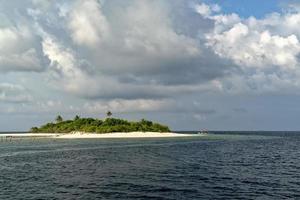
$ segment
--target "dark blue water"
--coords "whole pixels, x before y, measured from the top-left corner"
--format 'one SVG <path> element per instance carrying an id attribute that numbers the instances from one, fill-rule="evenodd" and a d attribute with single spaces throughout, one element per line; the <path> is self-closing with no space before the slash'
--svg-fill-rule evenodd
<path id="1" fill-rule="evenodd" d="M 237 135 L 211 135 L 194 138 L 166 139 L 134 139 L 80 140 L 20 139 L 9 141 L 1 141 L 0 146 L 0 199 L 153 199 L 268 199 L 300 199 L 300 136 L 276 135 L 269 136 L 253 135 Z"/>

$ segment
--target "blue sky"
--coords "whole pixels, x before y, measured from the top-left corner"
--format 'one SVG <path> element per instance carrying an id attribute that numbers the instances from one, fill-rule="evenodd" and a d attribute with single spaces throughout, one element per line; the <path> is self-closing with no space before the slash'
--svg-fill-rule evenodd
<path id="1" fill-rule="evenodd" d="M 254 16 L 258 18 L 262 18 L 263 17 L 267 14 L 274 12 L 280 12 L 282 9 L 283 5 L 283 1 L 277 0 L 207 0 L 204 2 L 209 3 L 215 3 L 221 6 L 222 7 L 222 11 L 226 13 L 233 13 L 231 12 L 237 13 L 241 16 L 246 17 Z"/>
<path id="2" fill-rule="evenodd" d="M 66 119 L 72 118 L 77 114 L 83 117 L 104 117 L 107 110 L 112 110 L 113 116 L 137 120 L 144 118 L 168 124 L 174 130 L 197 130 L 205 128 L 212 130 L 300 130 L 300 125 L 297 120 L 300 113 L 299 105 L 300 89 L 300 64 L 299 60 L 300 48 L 300 8 L 297 2 L 273 0 L 260 1 L 228 0 L 223 1 L 203 0 L 125 0 L 23 0 L 0 0 L 0 131 L 26 130 L 52 120 L 59 114 Z"/>

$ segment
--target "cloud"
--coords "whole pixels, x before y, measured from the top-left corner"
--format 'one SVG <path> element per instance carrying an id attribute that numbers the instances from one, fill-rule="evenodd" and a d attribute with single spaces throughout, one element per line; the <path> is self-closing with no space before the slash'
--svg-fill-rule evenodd
<path id="1" fill-rule="evenodd" d="M 83 60 L 78 60 L 74 54 L 76 54 L 70 49 L 65 47 L 59 43 L 54 38 L 50 36 L 46 36 L 43 41 L 42 45 L 44 54 L 50 61 L 49 71 L 48 75 L 51 81 L 49 81 L 57 87 L 57 88 L 70 93 L 77 94 L 84 93 L 88 96 L 89 93 L 93 93 L 94 91 L 98 91 L 98 84 L 91 74 L 89 77 L 89 73 L 81 68 L 85 64 Z"/>
<path id="2" fill-rule="evenodd" d="M 106 39 L 109 36 L 110 28 L 105 16 L 101 12 L 101 6 L 97 0 L 78 0 L 73 6 L 69 15 L 68 26 L 71 31 L 71 36 L 74 42 L 79 45 L 83 45 L 91 48 L 96 47 L 100 45 L 101 41 Z"/>
<path id="3" fill-rule="evenodd" d="M 62 23 L 68 25 L 65 31 L 70 34 L 73 44 L 66 44 L 67 40 L 61 41 L 58 35 L 47 32 L 47 28 L 42 23 L 39 27 L 44 31 L 42 44 L 44 55 L 51 61 L 49 71 L 51 83 L 58 89 L 77 96 L 90 99 L 98 99 L 105 98 L 116 99 L 120 98 L 127 99 L 143 98 L 152 99 L 163 98 L 191 92 L 207 90 L 207 86 L 216 78 L 224 75 L 232 63 L 220 58 L 200 43 L 197 39 L 185 34 L 177 32 L 174 26 L 168 9 L 160 2 L 138 1 L 131 1 L 125 4 L 118 4 L 119 1 L 100 3 L 96 1 L 78 1 L 64 9 L 64 14 L 57 13 L 56 18 L 60 18 Z M 110 10 L 110 14 L 103 15 L 103 8 Z M 79 18 L 90 22 L 84 24 Z M 92 9 L 96 14 L 90 15 Z"/>
<path id="4" fill-rule="evenodd" d="M 230 93 L 254 93 L 254 94 L 267 92 L 276 93 L 287 93 L 294 92 L 295 88 L 299 88 L 300 69 L 299 60 L 300 46 L 299 39 L 300 35 L 299 31 L 295 29 L 296 25 L 300 19 L 300 14 L 295 10 L 287 10 L 282 13 L 273 13 L 261 19 L 251 17 L 244 19 L 240 17 L 235 13 L 226 15 L 217 13 L 212 11 L 212 7 L 206 4 L 195 6 L 195 9 L 200 15 L 210 20 L 214 23 L 214 28 L 209 32 L 205 34 L 206 40 L 206 46 L 210 48 L 218 55 L 222 58 L 230 59 L 238 66 L 240 70 L 233 69 L 229 75 L 220 79 L 222 91 Z"/>
<path id="5" fill-rule="evenodd" d="M 221 10 L 220 6 L 218 4 L 208 5 L 204 3 L 200 4 L 196 4 L 195 7 L 196 12 L 205 17 L 205 18 L 209 18 L 213 13 L 220 12 Z"/>
<path id="6" fill-rule="evenodd" d="M 0 30 L 0 42 L 10 40 L 9 46 L 6 51 L 0 54 L 0 70 L 3 62 L 2 71 L 45 71 L 45 75 L 51 86 L 69 94 L 88 99 L 126 99 L 145 98 L 149 99 L 170 98 L 182 93 L 186 94 L 196 92 L 210 91 L 236 93 L 243 91 L 251 92 L 257 90 L 275 92 L 279 85 L 283 88 L 298 87 L 298 76 L 299 34 L 295 27 L 299 18 L 298 11 L 287 11 L 283 13 L 273 13 L 262 19 L 252 17 L 244 19 L 237 14 L 222 14 L 220 6 L 216 5 L 200 4 L 193 4 L 195 11 L 191 10 L 190 4 L 183 1 L 177 1 L 171 5 L 166 1 L 143 1 L 134 0 L 126 2 L 117 0 L 111 1 L 82 0 L 57 2 L 50 5 L 48 1 L 39 1 L 35 0 L 25 8 L 19 8 L 19 15 L 25 14 L 25 26 L 6 26 Z M 187 26 L 178 22 L 190 19 L 194 26 Z"/>
<path id="7" fill-rule="evenodd" d="M 233 108 L 233 112 L 237 113 L 244 114 L 248 113 L 248 110 L 244 108 L 238 107 L 237 108 Z"/>
<path id="8" fill-rule="evenodd" d="M 25 88 L 19 85 L 7 83 L 0 83 L 0 101 L 8 103 L 27 103 L 31 101 L 32 101 L 32 97 L 29 93 Z"/>
<path id="9" fill-rule="evenodd" d="M 245 24 L 241 22 L 235 24 L 228 30 L 217 33 L 208 34 L 207 37 L 208 42 L 207 43 L 208 46 L 214 49 L 215 52 L 222 57 L 230 58 L 238 65 L 246 67 L 258 67 L 262 68 L 265 67 L 267 68 L 276 66 L 286 68 L 295 68 L 298 64 L 298 55 L 300 52 L 300 47 L 298 39 L 296 35 L 292 34 L 288 36 L 284 37 L 277 35 L 273 35 L 266 29 L 259 30 L 255 30 L 250 24 Z"/>
<path id="10" fill-rule="evenodd" d="M 24 1 L 10 0 L 0 4 L 0 76 L 3 83 L 12 83 L 19 86 L 13 89 L 7 86 L 1 89 L 0 107 L 10 113 L 51 113 L 62 112 L 68 114 L 85 112 L 89 113 L 102 112 L 108 109 L 123 112 L 134 113 L 157 112 L 159 118 L 161 113 L 170 113 L 177 116 L 183 113 L 189 113 L 186 121 L 198 119 L 208 121 L 214 116 L 219 114 L 219 110 L 226 109 L 216 105 L 230 97 L 234 103 L 236 96 L 267 94 L 299 94 L 300 82 L 299 54 L 300 46 L 299 42 L 300 34 L 298 26 L 300 19 L 299 9 L 290 8 L 278 13 L 271 13 L 259 19 L 254 17 L 244 18 L 237 13 L 223 14 L 221 6 L 206 4 L 198 1 L 168 0 L 155 1 L 141 0 L 111 0 L 107 1 L 97 0 L 66 0 L 53 2 L 48 0 L 28 0 Z M 23 89 L 17 89 L 21 85 Z M 247 107 L 242 105 L 233 106 Z M 28 95 L 29 90 L 32 96 Z"/>
<path id="11" fill-rule="evenodd" d="M 84 110 L 91 113 L 103 113 L 109 110 L 113 112 L 121 113 L 126 112 L 147 112 L 160 111 L 166 109 L 167 107 L 171 107 L 172 101 L 168 100 L 151 100 L 141 99 L 133 100 L 129 100 L 115 99 L 117 100 L 113 100 L 106 102 L 100 101 L 89 103 L 84 104 Z"/>
<path id="12" fill-rule="evenodd" d="M 31 32 L 29 28 L 25 26 L 11 27 L 13 26 L 7 26 L 0 29 L 0 70 L 5 72 L 10 71 L 42 71 L 44 68 L 43 63 L 45 62 L 43 57 L 39 53 L 37 48 L 34 43 L 35 43 L 35 39 Z"/>
<path id="13" fill-rule="evenodd" d="M 30 114 L 34 108 L 35 113 L 44 114 L 50 114 L 54 115 L 58 113 L 71 114 L 96 115 L 105 113 L 109 110 L 115 114 L 130 113 L 153 112 L 159 112 L 162 110 L 171 109 L 174 102 L 166 99 L 162 100 L 154 100 L 140 99 L 130 100 L 117 99 L 113 100 L 104 100 L 92 101 L 78 104 L 72 103 L 66 106 L 63 101 L 59 100 L 50 100 L 40 101 L 42 100 L 26 102 L 26 104 L 11 105 L 7 105 L 4 107 L 0 106 L 2 114 Z M 16 101 L 16 98 L 10 98 L 9 101 L 15 103 L 21 103 L 21 101 Z M 0 100 L 2 100 L 2 93 L 0 93 Z M 2 91 L 2 85 L 0 85 L 0 91 Z M 5 101 L 9 100 L 6 97 Z"/>
<path id="14" fill-rule="evenodd" d="M 53 86 L 60 90 L 62 90 L 71 94 L 89 99 L 98 99 L 102 98 L 107 99 L 116 99 L 120 98 L 125 99 L 156 99 L 170 97 L 176 95 L 199 91 L 206 91 L 209 89 L 218 88 L 214 81 L 199 85 L 189 84 L 191 85 L 162 85 L 155 82 L 142 82 L 138 85 L 135 81 L 121 80 L 115 77 L 117 75 L 97 74 L 96 75 L 89 71 L 89 63 L 84 60 L 79 59 L 76 55 L 75 52 L 70 49 L 63 46 L 50 36 L 43 39 L 43 50 L 45 55 L 50 61 L 49 69 L 51 73 L 47 73 Z"/>
<path id="15" fill-rule="evenodd" d="M 117 0 L 111 1 L 82 0 L 72 1 L 61 1 L 53 3 L 46 1 L 34 0 L 17 8 L 18 14 L 24 18 L 24 26 L 15 28 L 16 37 L 15 42 L 19 46 L 24 42 L 22 51 L 17 48 L 5 55 L 5 70 L 12 72 L 40 72 L 50 87 L 69 95 L 87 99 L 139 99 L 144 98 L 151 99 L 168 98 L 173 96 L 207 90 L 217 78 L 224 76 L 228 73 L 233 64 L 225 59 L 221 58 L 204 45 L 204 41 L 198 40 L 197 35 L 191 35 L 187 30 L 183 32 L 182 24 L 177 22 L 178 16 L 174 11 L 175 7 L 166 1 L 142 1 L 134 0 L 126 2 Z M 202 29 L 210 20 L 195 17 L 201 21 L 192 29 Z M 175 3 L 185 8 L 184 12 L 190 12 L 190 6 L 180 0 Z M 7 15 L 13 23 L 13 18 L 20 19 L 13 15 Z M 5 6 L 13 6 L 13 3 Z M 218 10 L 216 5 L 214 11 Z"/>
<path id="16" fill-rule="evenodd" d="M 55 40 L 55 39 L 49 36 L 43 40 L 43 50 L 46 57 L 51 61 L 49 69 L 51 73 L 47 73 L 52 84 L 59 89 L 77 96 L 91 99 L 104 98 L 122 98 L 126 99 L 143 98 L 160 98 L 168 96 L 170 95 L 167 93 L 178 93 L 182 91 L 194 90 L 196 89 L 192 87 L 189 89 L 185 87 L 163 86 L 154 84 L 150 85 L 137 85 L 133 83 L 120 83 L 116 78 L 105 75 L 98 75 L 96 76 L 89 72 L 87 68 L 89 67 L 88 63 L 76 57 L 75 52 L 70 49 L 66 48 Z"/>

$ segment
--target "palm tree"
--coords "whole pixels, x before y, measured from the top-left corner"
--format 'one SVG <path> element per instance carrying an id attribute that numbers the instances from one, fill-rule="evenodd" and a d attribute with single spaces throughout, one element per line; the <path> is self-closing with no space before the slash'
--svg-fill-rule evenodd
<path id="1" fill-rule="evenodd" d="M 30 130 L 31 133 L 37 133 L 39 129 L 36 127 L 32 127 Z"/>
<path id="2" fill-rule="evenodd" d="M 63 121 L 63 118 L 59 115 L 58 115 L 55 120 L 56 120 L 57 123 L 59 123 Z"/>
<path id="3" fill-rule="evenodd" d="M 108 118 L 112 116 L 112 112 L 110 111 L 109 110 L 106 114 L 106 115 Z"/>

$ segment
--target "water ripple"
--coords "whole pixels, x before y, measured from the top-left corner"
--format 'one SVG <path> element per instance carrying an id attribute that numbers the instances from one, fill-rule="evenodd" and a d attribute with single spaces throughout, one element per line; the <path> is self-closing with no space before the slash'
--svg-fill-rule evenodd
<path id="1" fill-rule="evenodd" d="M 187 199 L 295 199 L 300 198 L 300 161 L 299 157 L 300 147 L 300 137 L 290 137 L 234 136 L 219 136 L 215 135 L 196 139 L 154 139 L 140 140 L 136 139 L 128 140 L 37 140 L 33 141 L 21 140 L 1 143 L 0 152 L 0 199 L 135 199 L 164 199 L 168 200 Z"/>

